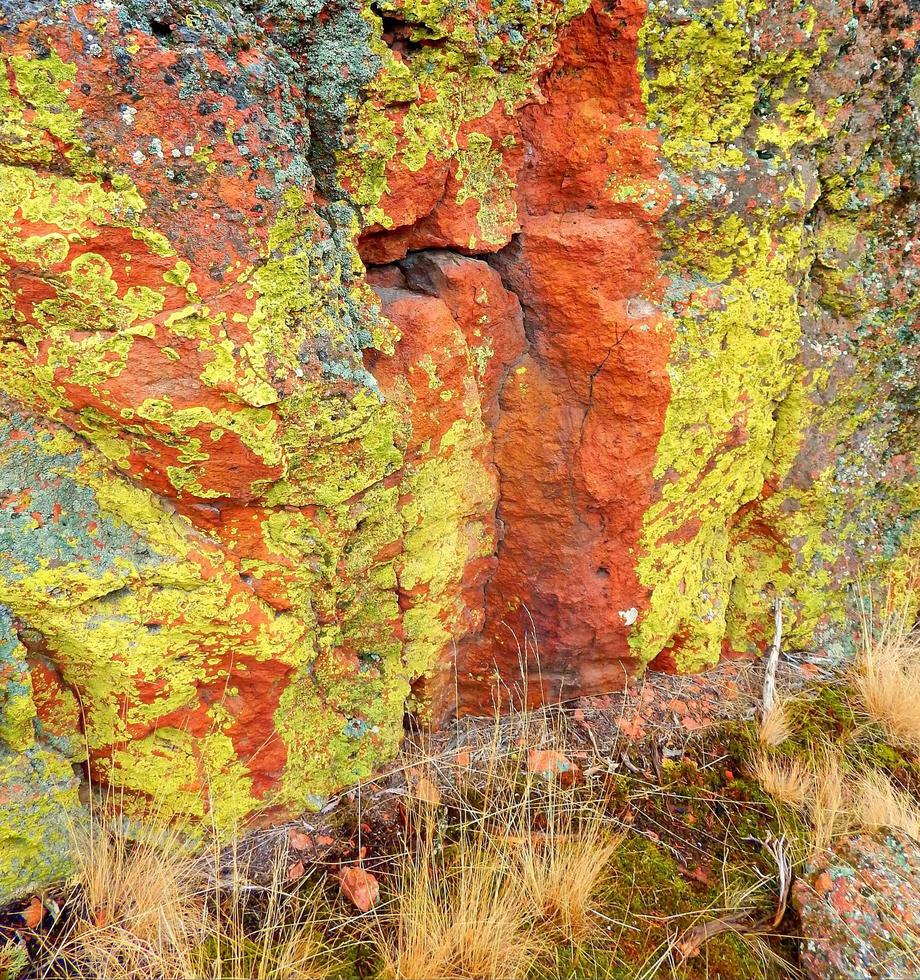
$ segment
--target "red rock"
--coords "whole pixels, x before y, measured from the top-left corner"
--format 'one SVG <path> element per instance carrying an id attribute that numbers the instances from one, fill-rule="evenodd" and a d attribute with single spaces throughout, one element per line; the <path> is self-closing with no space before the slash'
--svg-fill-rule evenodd
<path id="1" fill-rule="evenodd" d="M 462 126 L 458 135 L 458 153 L 448 166 L 430 159 L 421 172 L 410 176 L 405 168 L 396 168 L 390 194 L 386 200 L 388 213 L 399 227 L 392 230 L 368 229 L 358 242 L 362 258 L 369 263 L 387 263 L 403 258 L 408 252 L 423 249 L 453 248 L 461 252 L 492 252 L 505 245 L 519 228 L 516 206 L 509 190 L 515 185 L 524 154 L 524 147 L 516 120 L 505 112 L 501 103 L 497 103 L 490 113 Z M 462 156 L 470 150 L 470 138 L 501 156 L 501 166 L 489 178 L 494 187 L 492 199 L 464 195 Z M 406 183 L 415 191 L 421 175 L 427 175 L 423 202 L 418 204 L 418 193 L 406 193 Z M 433 201 L 430 194 L 439 190 L 441 194 Z M 410 214 L 420 215 L 414 222 L 408 220 Z M 489 216 L 480 220 L 480 213 L 487 211 Z"/>
<path id="2" fill-rule="evenodd" d="M 650 224 L 656 212 L 612 201 L 609 192 L 610 159 L 615 159 L 624 181 L 645 182 L 666 203 L 669 193 L 659 174 L 653 133 L 645 128 L 638 77 L 632 69 L 636 40 L 629 9 L 610 16 L 597 8 L 573 23 L 564 35 L 556 61 L 544 84 L 545 99 L 522 113 L 522 134 L 530 149 L 519 179 L 522 233 L 493 261 L 522 303 L 532 334 L 529 350 L 503 386 L 501 414 L 495 431 L 496 463 L 502 475 L 502 537 L 498 569 L 486 592 L 486 624 L 482 634 L 461 647 L 458 659 L 461 705 L 472 711 L 490 663 L 498 663 L 506 683 L 532 702 L 577 693 L 599 693 L 621 687 L 635 667 L 624 622 L 630 609 L 644 610 L 648 593 L 634 575 L 637 532 L 653 492 L 652 470 L 670 390 L 665 368 L 670 344 L 657 304 L 662 286 L 657 273 L 658 241 Z M 532 632 L 540 639 L 528 651 L 526 681 L 517 670 L 519 649 Z M 601 149 L 596 134 L 605 132 Z"/>
<path id="3" fill-rule="evenodd" d="M 42 922 L 46 914 L 46 910 L 39 897 L 33 897 L 27 907 L 19 913 L 26 929 L 36 929 Z"/>
<path id="4" fill-rule="evenodd" d="M 796 879 L 791 898 L 801 920 L 801 962 L 807 976 L 813 980 L 863 976 L 911 976 L 920 950 L 920 850 L 916 842 L 899 830 L 855 835 L 838 840 L 824 853 L 815 856 Z"/>

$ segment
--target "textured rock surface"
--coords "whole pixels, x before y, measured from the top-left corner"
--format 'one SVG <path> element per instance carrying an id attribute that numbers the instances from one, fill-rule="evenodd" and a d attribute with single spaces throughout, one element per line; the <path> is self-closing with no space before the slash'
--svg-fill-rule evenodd
<path id="1" fill-rule="evenodd" d="M 802 920 L 802 966 L 813 980 L 867 980 L 915 977 L 920 956 L 920 849 L 915 842 L 898 830 L 874 836 L 863 834 L 839 842 L 815 863 L 807 876 L 796 881 L 792 898 Z"/>
<path id="2" fill-rule="evenodd" d="M 920 101 L 916 3 L 813 0 L 501 0 L 473 5 L 461 0 L 0 0 L 0 416 L 0 661 L 6 692 L 0 703 L 0 891 L 62 868 L 60 812 L 77 805 L 76 771 L 156 801 L 166 812 L 215 813 L 218 821 L 313 806 L 396 749 L 406 704 L 437 718 L 453 710 L 490 711 L 493 699 L 608 691 L 647 665 L 692 671 L 765 645 L 775 595 L 784 596 L 788 643 L 837 657 L 846 651 L 845 595 L 856 574 L 904 574 L 916 509 Z"/>

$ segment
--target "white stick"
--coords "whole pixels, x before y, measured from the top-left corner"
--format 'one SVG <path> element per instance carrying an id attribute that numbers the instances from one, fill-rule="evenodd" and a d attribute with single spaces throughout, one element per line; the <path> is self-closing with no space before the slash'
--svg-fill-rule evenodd
<path id="1" fill-rule="evenodd" d="M 782 635 L 782 600 L 778 595 L 774 601 L 774 638 L 766 664 L 763 691 L 763 712 L 765 716 L 771 711 L 774 705 L 776 696 L 776 676 L 781 649 Z"/>

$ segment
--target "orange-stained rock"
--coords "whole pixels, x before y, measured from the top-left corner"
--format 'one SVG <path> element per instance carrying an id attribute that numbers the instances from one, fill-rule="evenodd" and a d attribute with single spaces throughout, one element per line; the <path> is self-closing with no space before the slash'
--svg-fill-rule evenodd
<path id="1" fill-rule="evenodd" d="M 460 252 L 477 253 L 492 252 L 503 246 L 520 227 L 516 202 L 518 191 L 518 174 L 524 159 L 524 142 L 516 120 L 499 101 L 490 113 L 460 127 L 457 138 L 457 152 L 446 168 L 431 158 L 417 175 L 401 168 L 396 171 L 399 176 L 390 178 L 390 195 L 397 208 L 387 208 L 397 227 L 381 231 L 374 225 L 359 238 L 359 250 L 367 263 L 385 263 L 400 259 L 412 250 L 453 248 Z M 407 191 L 406 182 L 414 189 L 422 175 L 427 175 L 428 187 L 441 187 L 441 194 L 427 211 L 414 203 L 418 195 Z M 408 220 L 409 214 L 422 211 L 412 223 Z"/>
<path id="2" fill-rule="evenodd" d="M 380 889 L 378 880 L 373 874 L 359 867 L 348 867 L 340 870 L 338 874 L 339 885 L 341 893 L 361 912 L 368 912 L 376 905 L 379 899 Z"/>
<path id="3" fill-rule="evenodd" d="M 840 662 L 852 647 L 852 583 L 861 578 L 910 589 L 918 498 L 917 373 L 920 296 L 920 121 L 914 0 L 853 4 L 716 0 L 336 0 L 0 0 L 0 800 L 0 896 L 66 873 L 66 812 L 78 806 L 74 768 L 118 787 L 127 803 L 235 826 L 242 817 L 311 809 L 397 751 L 406 711 L 429 718 L 615 689 L 646 664 L 686 672 L 763 651 L 780 600 L 787 648 Z"/>
<path id="4" fill-rule="evenodd" d="M 496 431 L 496 463 L 503 477 L 499 514 L 503 527 L 497 572 L 486 590 L 486 629 L 462 647 L 458 657 L 460 700 L 465 710 L 474 710 L 496 662 L 506 683 L 514 676 L 530 702 L 618 688 L 637 666 L 627 641 L 630 629 L 647 604 L 649 590 L 638 582 L 635 569 L 641 519 L 653 495 L 655 455 L 669 398 L 667 362 L 671 339 L 659 305 L 664 284 L 658 271 L 659 243 L 652 220 L 669 197 L 653 153 L 654 135 L 646 128 L 635 65 L 637 8 L 606 13 L 594 8 L 564 31 L 556 60 L 543 85 L 544 99 L 522 111 L 522 131 L 529 150 L 519 180 L 521 233 L 491 261 L 521 302 L 528 329 L 529 351 L 504 384 Z M 658 202 L 653 210 L 616 200 L 613 173 L 624 183 L 642 187 Z M 524 652 L 528 677 L 520 678 L 518 644 Z"/>
<path id="5" fill-rule="evenodd" d="M 400 510 L 406 529 L 402 549 L 395 562 L 402 614 L 406 659 L 428 675 L 428 691 L 450 686 L 453 666 L 448 653 L 464 638 L 482 630 L 485 584 L 494 575 L 498 542 L 496 518 L 499 490 L 492 435 L 498 408 L 498 390 L 525 345 L 520 304 L 502 285 L 498 274 L 483 262 L 447 253 L 427 252 L 409 258 L 398 267 L 380 267 L 371 273 L 385 312 L 402 334 L 394 357 L 368 357 L 368 367 L 379 381 L 383 392 L 407 422 L 410 433 L 400 487 Z"/>

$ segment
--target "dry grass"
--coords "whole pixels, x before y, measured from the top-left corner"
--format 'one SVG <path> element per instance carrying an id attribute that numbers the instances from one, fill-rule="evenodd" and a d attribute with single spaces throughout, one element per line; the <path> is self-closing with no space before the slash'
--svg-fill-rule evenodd
<path id="1" fill-rule="evenodd" d="M 920 809 L 911 795 L 895 786 L 883 771 L 872 768 L 857 768 L 845 774 L 840 750 L 825 745 L 818 750 L 815 761 L 810 767 L 795 759 L 775 759 L 761 752 L 754 760 L 754 771 L 765 792 L 779 802 L 793 807 L 806 814 L 811 828 L 810 851 L 813 855 L 824 851 L 837 837 L 857 829 L 893 828 L 902 830 L 920 842 Z"/>
<path id="2" fill-rule="evenodd" d="M 316 891 L 302 895 L 288 893 L 285 873 L 287 865 L 285 854 L 275 861 L 271 882 L 258 892 L 256 902 L 244 887 L 245 875 L 234 863 L 228 889 L 213 895 L 209 908 L 207 936 L 192 955 L 194 980 L 323 980 L 333 972 L 335 964 L 329 954 L 317 922 L 317 913 L 323 897 Z"/>
<path id="3" fill-rule="evenodd" d="M 811 828 L 810 848 L 813 854 L 824 850 L 838 834 L 846 831 L 850 825 L 850 806 L 845 792 L 843 772 L 838 752 L 827 745 L 818 749 L 815 759 L 809 765 L 795 758 L 779 758 L 760 751 L 755 757 L 753 767 L 755 775 L 765 792 L 777 802 L 793 808 L 807 815 Z"/>
<path id="4" fill-rule="evenodd" d="M 510 874 L 507 862 L 481 829 L 467 831 L 456 846 L 443 849 L 437 835 L 432 814 L 423 814 L 414 845 L 403 857 L 395 884 L 395 895 L 389 907 L 382 912 L 372 934 L 382 961 L 384 976 L 396 980 L 412 980 L 429 977 L 450 978 L 506 977 L 510 980 L 524 976 L 535 963 L 542 949 L 527 915 L 520 883 Z"/>
<path id="5" fill-rule="evenodd" d="M 920 631 L 912 630 L 907 605 L 893 589 L 888 596 L 882 616 L 872 615 L 870 600 L 865 603 L 870 609 L 861 619 L 861 645 L 848 677 L 848 685 L 861 713 L 874 727 L 858 726 L 841 734 L 834 745 L 822 741 L 820 734 L 808 744 L 809 759 L 777 758 L 769 750 L 783 743 L 791 734 L 787 706 L 780 702 L 761 722 L 758 739 L 762 748 L 754 758 L 753 770 L 766 792 L 778 802 L 792 806 L 809 818 L 809 851 L 814 855 L 826 849 L 838 836 L 863 828 L 895 827 L 920 840 L 920 809 L 911 795 L 895 786 L 884 772 L 873 767 L 860 747 L 867 739 L 875 742 L 880 731 L 888 745 L 915 752 L 920 751 Z"/>
<path id="6" fill-rule="evenodd" d="M 861 647 L 852 671 L 852 684 L 868 717 L 882 726 L 891 743 L 916 751 L 920 750 L 920 633 L 909 629 L 907 616 L 894 613 L 874 628 L 869 616 L 863 616 Z"/>
<path id="7" fill-rule="evenodd" d="M 810 768 L 794 759 L 776 758 L 761 752 L 754 759 L 754 772 L 764 791 L 777 802 L 803 810 L 814 797 L 815 785 L 815 777 Z"/>
<path id="8" fill-rule="evenodd" d="M 151 821 L 142 832 L 129 833 L 113 807 L 97 812 L 90 832 L 73 830 L 73 852 L 76 865 L 72 894 L 62 911 L 63 928 L 47 940 L 42 977 L 70 980 L 91 977 L 96 980 L 318 980 L 330 974 L 329 957 L 321 958 L 322 940 L 314 926 L 315 903 L 299 901 L 284 890 L 284 861 L 279 862 L 271 886 L 259 891 L 257 904 L 243 884 L 243 874 L 233 873 L 228 888 L 219 888 L 209 879 L 200 860 L 196 860 L 180 831 Z"/>
<path id="9" fill-rule="evenodd" d="M 583 941 L 597 931 L 599 921 L 595 914 L 598 910 L 598 897 L 610 876 L 610 863 L 619 842 L 602 824 L 595 822 L 576 828 L 563 819 L 561 828 L 557 823 L 550 833 L 542 836 L 529 835 L 516 850 L 515 859 L 529 913 L 543 924 L 549 925 L 571 942 Z"/>
<path id="10" fill-rule="evenodd" d="M 813 831 L 812 852 L 818 853 L 826 849 L 837 836 L 846 832 L 850 828 L 851 815 L 845 790 L 844 777 L 839 754 L 835 749 L 825 747 L 819 751 L 814 768 L 814 795 L 808 808 Z"/>
<path id="11" fill-rule="evenodd" d="M 205 938 L 204 905 L 198 879 L 184 843 L 176 832 L 160 828 L 148 831 L 140 840 L 130 840 L 117 816 L 107 815 L 89 832 L 74 832 L 74 853 L 77 889 L 70 905 L 67 929 L 57 940 L 50 976 L 92 976 L 107 980 L 147 980 L 151 978 L 182 978 L 190 975 L 189 952 Z"/>
<path id="12" fill-rule="evenodd" d="M 455 769 L 444 786 L 445 796 L 466 807 L 466 818 L 447 834 L 428 798 L 408 800 L 410 838 L 393 882 L 391 902 L 378 915 L 371 934 L 384 966 L 384 976 L 396 980 L 415 978 L 525 977 L 558 940 L 576 945 L 597 933 L 602 920 L 595 914 L 618 841 L 595 813 L 584 814 L 556 781 L 537 774 L 521 775 L 518 752 L 502 750 L 496 738 L 485 754 L 484 768 Z M 429 761 L 411 764 L 419 782 L 432 783 L 438 779 Z"/>
<path id="13" fill-rule="evenodd" d="M 762 715 L 758 731 L 758 739 L 761 745 L 768 748 L 772 748 L 778 746 L 787 740 L 793 732 L 787 708 L 783 699 L 777 699 L 771 708 Z"/>
<path id="14" fill-rule="evenodd" d="M 889 778 L 880 770 L 873 770 L 862 774 L 857 783 L 853 795 L 853 817 L 855 822 L 866 828 L 890 828 L 902 830 L 920 842 L 920 811 L 911 796 L 893 785 Z"/>

